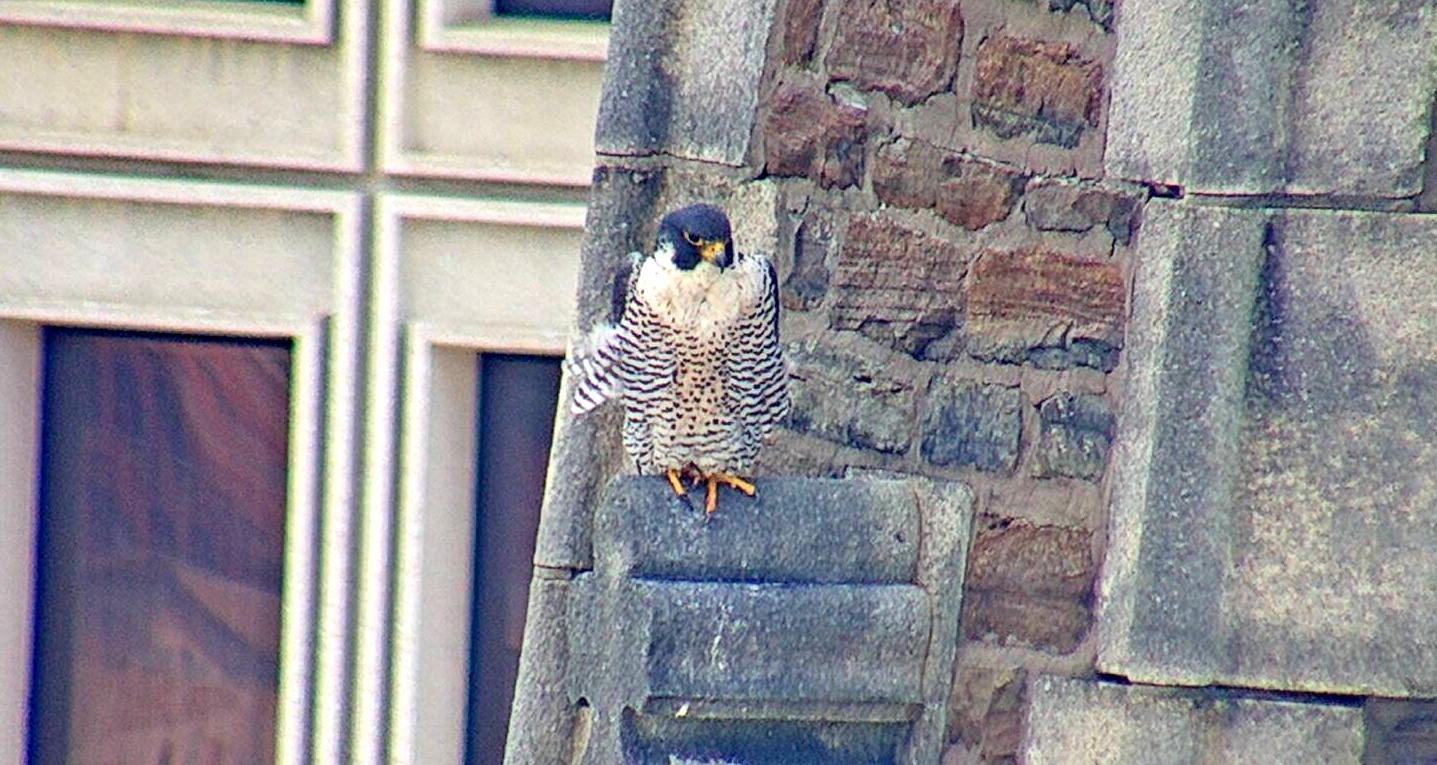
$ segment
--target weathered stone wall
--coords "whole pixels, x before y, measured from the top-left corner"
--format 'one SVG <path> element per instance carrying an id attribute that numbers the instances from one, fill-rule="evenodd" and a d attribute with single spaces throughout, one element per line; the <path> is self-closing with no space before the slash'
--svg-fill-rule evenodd
<path id="1" fill-rule="evenodd" d="M 777 250 L 796 408 L 791 424 L 767 455 L 768 471 L 846 476 L 872 470 L 960 479 L 974 488 L 979 504 L 969 559 L 946 762 L 1011 762 L 1017 753 L 1030 682 L 1039 675 L 1091 673 L 1095 574 L 1104 549 L 1103 483 L 1112 442 L 1134 236 L 1146 187 L 1104 180 L 1101 163 L 1113 39 L 1111 4 L 987 1 L 880 3 L 792 0 L 780 3 L 758 122 L 756 166 L 777 184 L 783 233 Z"/>
<path id="2" fill-rule="evenodd" d="M 1437 4 L 1368 0 L 1143 0 L 1116 9 L 1112 0 L 771 0 L 762 3 L 665 1 L 621 5 L 598 132 L 599 160 L 582 274 L 580 330 L 608 316 L 612 269 L 624 253 L 649 246 L 656 217 L 677 203 L 714 200 L 730 209 L 740 248 L 771 253 L 778 263 L 795 410 L 761 465 L 764 474 L 841 477 L 911 475 L 963 481 L 976 497 L 943 762 L 1430 762 L 1437 754 L 1431 602 L 1437 567 L 1430 554 L 1433 483 L 1388 464 L 1429 465 L 1437 322 L 1427 256 L 1436 248 L 1431 122 L 1437 79 Z M 592 509 L 607 478 L 624 470 L 612 418 L 562 422 L 537 559 L 541 578 L 557 582 L 593 566 Z M 525 647 L 526 672 L 544 676 L 545 649 Z M 1401 448 L 1359 444 L 1398 433 Z"/>

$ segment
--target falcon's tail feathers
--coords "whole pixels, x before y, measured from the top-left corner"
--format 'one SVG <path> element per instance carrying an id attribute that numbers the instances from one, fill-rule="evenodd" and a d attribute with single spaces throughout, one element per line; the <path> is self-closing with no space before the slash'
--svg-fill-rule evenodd
<path id="1" fill-rule="evenodd" d="M 609 324 L 597 324 L 566 363 L 569 374 L 575 378 L 574 393 L 571 410 L 576 415 L 585 414 L 622 393 L 622 381 L 620 375 L 620 345 L 618 328 Z"/>

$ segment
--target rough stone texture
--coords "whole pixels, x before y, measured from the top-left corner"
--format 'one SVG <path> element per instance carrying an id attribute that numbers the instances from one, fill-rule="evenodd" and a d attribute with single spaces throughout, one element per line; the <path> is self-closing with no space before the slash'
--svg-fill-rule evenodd
<path id="1" fill-rule="evenodd" d="M 984 760 L 991 761 L 1014 756 L 1021 744 L 1022 718 L 1026 703 L 1026 690 L 1027 671 L 1020 667 L 995 667 L 977 666 L 960 662 L 955 679 L 952 707 L 955 711 L 949 730 L 949 739 Z"/>
<path id="2" fill-rule="evenodd" d="M 792 408 L 790 426 L 800 432 L 810 433 L 842 445 L 892 454 L 904 454 L 910 449 L 915 412 L 915 395 L 911 381 L 889 373 L 883 365 L 814 341 L 786 346 L 786 354 L 790 367 Z"/>
<path id="3" fill-rule="evenodd" d="M 784 0 L 780 7 L 782 30 L 782 43 L 781 63 L 788 65 L 798 65 L 810 62 L 815 52 L 818 39 L 819 22 L 824 0 Z"/>
<path id="4" fill-rule="evenodd" d="M 888 215 L 856 216 L 850 221 L 830 283 L 830 327 L 840 330 L 856 330 L 916 357 L 922 357 L 929 344 L 957 330 L 963 313 L 963 280 L 971 256 L 957 245 L 901 224 Z"/>
<path id="5" fill-rule="evenodd" d="M 693 741 L 711 736 L 709 756 L 736 757 L 759 745 L 790 753 L 784 761 L 812 761 L 826 753 L 818 744 L 826 730 L 861 751 L 878 741 L 888 742 L 887 759 L 858 761 L 934 762 L 943 741 L 972 496 L 962 485 L 915 480 L 852 480 L 782 479 L 759 482 L 756 499 L 725 491 L 717 514 L 710 519 L 676 498 L 659 476 L 616 479 L 595 516 L 595 570 L 576 577 L 569 589 L 567 698 L 585 700 L 591 717 L 586 763 L 614 765 L 641 757 L 692 756 Z"/>
<path id="6" fill-rule="evenodd" d="M 1212 763 L 1232 765 L 1358 765 L 1362 760 L 1363 721 L 1360 710 L 1344 706 L 1259 700 L 1205 692 L 1126 686 L 1045 676 L 1033 682 L 1021 761 L 1029 765 L 1197 765 Z"/>
<path id="7" fill-rule="evenodd" d="M 1048 250 L 1032 248 L 1008 252 L 989 251 L 982 253 L 973 265 L 967 281 L 965 323 L 970 353 L 979 358 L 1013 363 L 1028 362 L 1047 369 L 1083 365 L 1107 371 L 1114 368 L 1121 343 L 1126 299 L 1122 275 L 1115 263 L 1086 261 Z"/>
<path id="8" fill-rule="evenodd" d="M 1039 403 L 1039 433 L 1033 456 L 1033 475 L 1040 477 L 1064 476 L 1094 481 L 1103 474 L 1117 420 L 1106 398 L 1100 395 L 1061 393 Z"/>
<path id="9" fill-rule="evenodd" d="M 1115 191 L 1082 184 L 1051 182 L 1042 182 L 1027 189 L 1024 200 L 1024 214 L 1029 225 L 1041 231 L 1087 232 L 1096 226 L 1102 226 L 1121 244 L 1128 245 L 1136 227 L 1139 202 L 1138 198 Z"/>
<path id="10" fill-rule="evenodd" d="M 936 209 L 940 216 L 953 223 L 975 231 L 1006 218 L 1021 195 L 1026 176 L 1018 171 L 938 149 L 927 142 L 898 139 L 880 147 L 875 154 L 871 176 L 875 194 L 886 204 L 916 209 Z"/>
<path id="11" fill-rule="evenodd" d="M 1083 131 L 1098 127 L 1103 90 L 1103 73 L 1100 65 L 1082 56 L 1068 44 L 997 35 L 986 40 L 978 47 L 973 92 L 973 116 L 975 123 L 1006 139 L 1028 134 L 1039 142 L 1075 149 Z"/>
<path id="12" fill-rule="evenodd" d="M 921 453 L 926 460 L 937 465 L 971 467 L 986 471 L 1013 471 L 1016 465 L 1020 446 L 1022 396 L 1018 388 L 936 378 L 931 383 L 923 405 Z"/>
<path id="13" fill-rule="evenodd" d="M 1113 28 L 1114 12 L 1114 0 L 1046 0 L 1048 9 L 1054 11 L 1071 11 L 1074 7 L 1081 6 L 1085 9 L 1090 19 L 1105 30 L 1111 32 Z"/>
<path id="14" fill-rule="evenodd" d="M 1363 759 L 1364 765 L 1429 765 L 1437 761 L 1437 701 L 1413 702 L 1402 702 L 1383 699 L 1369 699 L 1365 706 L 1366 748 Z"/>
<path id="15" fill-rule="evenodd" d="M 838 17 L 833 40 L 824 61 L 832 79 L 851 82 L 861 89 L 882 91 L 900 102 L 911 105 L 948 88 L 956 72 L 963 35 L 963 21 L 958 0 L 916 0 L 900 3 L 865 1 L 838 3 Z"/>
<path id="16" fill-rule="evenodd" d="M 852 186 L 861 182 L 864 165 L 864 110 L 837 102 L 827 94 L 799 80 L 781 83 L 772 97 L 764 125 L 766 169 L 772 175 L 809 177 L 826 187 Z"/>
<path id="17" fill-rule="evenodd" d="M 1117 19 L 1120 44 L 1113 68 L 1106 165 L 1109 176 L 1174 184 L 1192 191 L 1239 194 L 1283 192 L 1315 194 L 1360 194 L 1395 198 L 1415 195 L 1421 188 L 1421 171 L 1437 74 L 1430 55 L 1437 43 L 1437 16 L 1426 3 L 1325 0 L 1297 5 L 1280 0 L 1158 0 L 1127 5 Z"/>
<path id="18" fill-rule="evenodd" d="M 781 274 L 780 298 L 784 310 L 804 311 L 813 309 L 822 303 L 828 291 L 831 275 L 829 263 L 835 244 L 834 230 L 828 219 L 820 215 L 810 214 L 800 219 L 793 234 L 791 262 L 780 264 Z"/>
<path id="19" fill-rule="evenodd" d="M 971 231 L 976 231 L 1007 218 L 1020 196 L 1027 177 L 1018 171 L 991 163 L 978 161 L 968 158 L 954 157 L 945 162 L 946 177 L 937 185 L 935 204 L 937 213 L 948 221 Z"/>
<path id="20" fill-rule="evenodd" d="M 996 639 L 999 643 L 1025 645 L 1056 653 L 1069 653 L 1080 643 L 1091 621 L 1092 593 L 1096 564 L 1092 557 L 1092 533 L 1086 530 L 1053 526 L 1038 526 L 1023 520 L 986 516 L 978 521 L 970 553 L 963 625 L 965 639 Z"/>
<path id="21" fill-rule="evenodd" d="M 775 1 L 711 3 L 700 0 L 656 0 L 619 3 L 615 10 L 596 130 L 596 150 L 601 154 L 625 156 L 658 154 L 738 166 L 747 160 Z"/>
<path id="22" fill-rule="evenodd" d="M 1437 265 L 1423 255 L 1437 239 L 1437 223 L 1424 216 L 1310 211 L 1231 211 L 1152 203 L 1142 232 L 1131 341 L 1132 367 L 1115 466 L 1113 537 L 1104 576 L 1099 667 L 1141 681 L 1227 684 L 1293 690 L 1406 697 L 1437 695 L 1437 588 L 1430 586 L 1437 577 L 1437 527 L 1429 522 L 1437 483 L 1437 341 L 1427 320 L 1437 312 Z"/>

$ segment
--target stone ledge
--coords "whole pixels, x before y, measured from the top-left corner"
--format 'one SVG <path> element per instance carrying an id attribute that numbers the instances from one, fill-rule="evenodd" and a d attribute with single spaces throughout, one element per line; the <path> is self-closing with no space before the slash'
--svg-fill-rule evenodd
<path id="1" fill-rule="evenodd" d="M 1220 691 L 1193 691 L 1143 686 L 1128 686 L 1044 676 L 1033 684 L 1021 760 L 1028 765 L 1191 765 L 1195 763 L 1223 763 L 1227 765 L 1358 765 L 1362 760 L 1364 732 L 1362 711 L 1356 707 L 1260 700 L 1229 696 Z"/>

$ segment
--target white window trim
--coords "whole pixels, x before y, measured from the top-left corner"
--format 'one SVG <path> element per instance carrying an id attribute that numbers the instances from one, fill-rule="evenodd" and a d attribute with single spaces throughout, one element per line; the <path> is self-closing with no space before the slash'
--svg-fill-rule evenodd
<path id="1" fill-rule="evenodd" d="M 469 156 L 428 152 L 413 157 L 403 144 L 407 89 L 407 70 L 414 52 L 598 62 L 607 60 L 609 23 L 526 20 L 463 21 L 467 18 L 488 16 L 491 0 L 456 0 L 395 0 L 395 7 L 384 17 L 382 35 L 382 114 L 377 133 L 383 167 L 391 174 L 432 176 L 485 181 L 584 188 L 590 184 L 590 167 L 581 172 L 558 172 L 480 162 Z M 411 30 L 411 18 L 417 18 L 418 30 Z"/>
<path id="2" fill-rule="evenodd" d="M 19 674 L 0 673 L 0 709 L 9 710 L 0 720 L 0 762 L 26 763 L 33 587 L 42 346 L 39 327 L 50 324 L 129 330 L 178 331 L 292 339 L 287 505 L 281 611 L 281 641 L 275 752 L 277 765 L 302 765 L 312 742 L 318 762 L 337 762 L 339 722 L 334 711 L 342 706 L 346 656 L 342 630 L 347 618 L 347 574 L 352 476 L 349 444 L 353 442 L 359 287 L 359 198 L 354 194 L 173 181 L 128 179 L 25 171 L 0 171 L 0 194 L 43 195 L 162 204 L 254 208 L 329 214 L 334 221 L 331 303 L 323 315 L 288 314 L 257 306 L 254 311 L 207 312 L 201 307 L 144 309 L 76 298 L 69 301 L 0 300 L 0 429 L 0 528 L 5 545 L 0 565 L 0 587 L 21 597 L 7 598 L 0 610 L 5 666 L 25 668 Z M 44 272 L 59 294 L 73 294 L 63 273 Z"/>
<path id="3" fill-rule="evenodd" d="M 610 25 L 606 22 L 500 18 L 493 15 L 494 0 L 414 0 L 418 5 L 419 17 L 418 44 L 422 50 L 486 55 L 596 61 L 606 60 Z"/>
<path id="4" fill-rule="evenodd" d="M 110 31 L 213 37 L 232 39 L 326 45 L 334 42 L 334 0 L 305 0 L 302 6 L 253 2 L 220 2 L 216 0 L 164 0 L 160 2 L 96 0 L 0 0 L 0 23 L 35 25 Z"/>
<path id="5" fill-rule="evenodd" d="M 356 691 L 356 731 L 374 732 L 366 739 L 353 742 L 354 762 L 360 765 L 462 765 L 467 742 L 468 678 L 475 500 L 479 352 L 506 352 L 563 355 L 571 316 L 539 316 L 527 327 L 476 324 L 449 317 L 406 318 L 400 296 L 402 221 L 415 218 L 583 230 L 585 211 L 581 205 L 487 202 L 425 197 L 395 196 L 382 199 L 376 221 L 374 284 L 365 502 L 360 569 L 361 593 L 357 655 L 361 685 Z M 383 693 L 385 649 L 391 653 L 386 711 Z M 383 596 L 390 576 L 395 583 L 393 607 Z M 395 558 L 391 566 L 389 541 L 395 536 Z"/>

